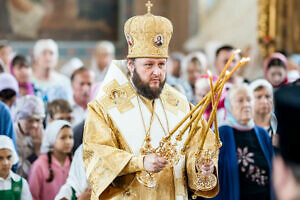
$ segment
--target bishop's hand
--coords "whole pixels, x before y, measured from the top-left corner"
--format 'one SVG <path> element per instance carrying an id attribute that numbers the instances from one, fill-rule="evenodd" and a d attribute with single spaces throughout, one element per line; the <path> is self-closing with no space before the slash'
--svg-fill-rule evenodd
<path id="1" fill-rule="evenodd" d="M 168 161 L 161 157 L 153 153 L 153 154 L 146 155 L 144 158 L 143 165 L 144 163 L 144 169 L 149 172 L 153 173 L 157 173 L 161 171 L 165 168 L 168 163 Z"/>

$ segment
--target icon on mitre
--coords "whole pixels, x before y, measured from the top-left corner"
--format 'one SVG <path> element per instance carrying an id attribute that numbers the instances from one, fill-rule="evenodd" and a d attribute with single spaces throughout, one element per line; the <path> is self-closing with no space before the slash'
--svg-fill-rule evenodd
<path id="1" fill-rule="evenodd" d="M 161 34 L 159 34 L 155 36 L 154 39 L 154 44 L 158 47 L 162 46 L 164 41 L 163 39 L 163 35 Z"/>

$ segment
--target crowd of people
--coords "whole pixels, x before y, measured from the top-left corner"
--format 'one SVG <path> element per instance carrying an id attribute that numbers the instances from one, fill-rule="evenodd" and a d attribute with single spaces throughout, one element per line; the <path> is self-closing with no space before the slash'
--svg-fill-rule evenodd
<path id="1" fill-rule="evenodd" d="M 32 56 L 19 54 L 6 42 L 0 43 L 0 135 L 0 190 L 0 200 L 13 196 L 17 199 L 35 200 L 90 199 L 91 193 L 84 170 L 82 155 L 82 143 L 84 124 L 87 114 L 87 107 L 89 102 L 96 97 L 99 88 L 112 61 L 115 57 L 115 48 L 112 42 L 106 41 L 99 42 L 95 48 L 95 52 L 92 58 L 91 66 L 75 65 L 70 64 L 66 71 L 58 69 L 59 51 L 57 43 L 51 39 L 41 39 L 34 44 Z M 284 54 L 277 52 L 267 57 L 263 65 L 264 77 L 250 82 L 237 73 L 233 75 L 226 85 L 218 106 L 217 115 L 220 135 L 223 145 L 220 150 L 219 165 L 220 191 L 215 199 L 252 199 L 256 197 L 260 199 L 274 199 L 274 194 L 272 190 L 272 159 L 274 155 L 273 149 L 278 147 L 277 120 L 274 110 L 273 94 L 277 90 L 293 81 L 288 75 L 289 63 Z M 207 58 L 203 52 L 194 52 L 187 55 L 180 53 L 172 53 L 167 62 L 167 77 L 166 82 L 186 96 L 189 101 L 196 105 L 210 90 L 209 77 L 206 72 L 209 68 L 213 73 L 213 82 L 217 79 L 235 49 L 231 46 L 225 45 L 216 50 L 214 65 L 209 67 Z M 229 67 L 230 71 L 237 63 L 242 55 L 236 55 Z M 203 116 L 208 119 L 212 109 L 209 105 Z"/>

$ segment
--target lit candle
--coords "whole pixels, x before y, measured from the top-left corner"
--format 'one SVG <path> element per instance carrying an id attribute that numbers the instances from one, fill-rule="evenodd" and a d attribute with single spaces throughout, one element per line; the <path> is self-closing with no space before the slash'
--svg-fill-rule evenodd
<path id="1" fill-rule="evenodd" d="M 226 74 L 220 86 L 220 91 L 224 91 L 223 90 L 225 84 L 233 74 L 233 73 L 248 62 L 250 61 L 250 58 L 242 58 L 239 62 L 233 69 L 229 74 L 227 71 L 227 76 Z M 213 116 L 211 115 L 208 122 L 207 126 L 202 139 L 199 148 L 199 150 L 202 150 L 204 145 L 205 140 L 213 119 Z M 216 112 L 217 106 L 221 96 L 222 92 L 219 92 L 217 99 L 213 107 L 212 112 Z"/>
<path id="2" fill-rule="evenodd" d="M 228 77 L 227 81 L 233 74 L 234 73 L 239 69 L 239 68 L 245 64 L 250 61 L 250 58 L 246 57 L 248 58 L 242 58 L 239 62 L 232 70 L 232 71 L 227 75 Z"/>
<path id="3" fill-rule="evenodd" d="M 206 101 L 206 98 L 211 94 L 209 94 L 199 102 L 184 118 L 171 130 L 169 135 L 162 140 L 167 141 L 171 138 L 171 137 L 185 121 Z M 220 81 L 223 76 L 227 70 L 230 64 L 236 55 L 241 51 L 240 49 L 236 49 L 231 56 L 227 62 L 223 70 L 217 80 L 216 83 L 214 90 L 217 90 L 215 89 L 219 88 Z"/>

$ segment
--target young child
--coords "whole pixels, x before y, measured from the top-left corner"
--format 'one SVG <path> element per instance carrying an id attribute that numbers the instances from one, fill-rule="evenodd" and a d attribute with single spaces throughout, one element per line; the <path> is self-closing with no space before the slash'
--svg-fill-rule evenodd
<path id="1" fill-rule="evenodd" d="M 84 169 L 83 156 L 83 152 L 82 145 L 80 145 L 77 149 L 74 155 L 74 156 L 66 183 L 62 186 L 59 192 L 55 198 L 55 200 L 73 200 L 77 199 L 84 200 L 89 200 L 91 196 L 91 189 L 90 189 L 87 181 L 86 174 Z"/>
<path id="2" fill-rule="evenodd" d="M 2 135 L 0 137 L 0 199 L 7 200 L 31 200 L 32 198 L 27 181 L 23 178 L 20 176 L 16 174 L 11 170 L 12 166 L 18 162 L 18 156 L 15 150 L 14 145 L 12 141 L 9 137 Z"/>
<path id="3" fill-rule="evenodd" d="M 72 124 L 74 120 L 73 115 L 72 116 L 73 109 L 69 102 L 63 99 L 58 99 L 54 100 L 48 104 L 48 111 L 49 115 L 48 122 L 49 123 L 55 120 L 65 120 Z"/>
<path id="4" fill-rule="evenodd" d="M 73 139 L 73 134 L 70 123 L 66 121 L 62 120 L 56 120 L 49 124 L 44 134 L 41 149 L 41 154 L 37 160 L 33 164 L 31 168 L 29 173 L 28 180 L 33 199 L 38 200 L 53 200 L 59 191 L 61 187 L 66 181 L 70 167 L 72 158 L 71 151 L 73 147 L 74 140 Z"/>

